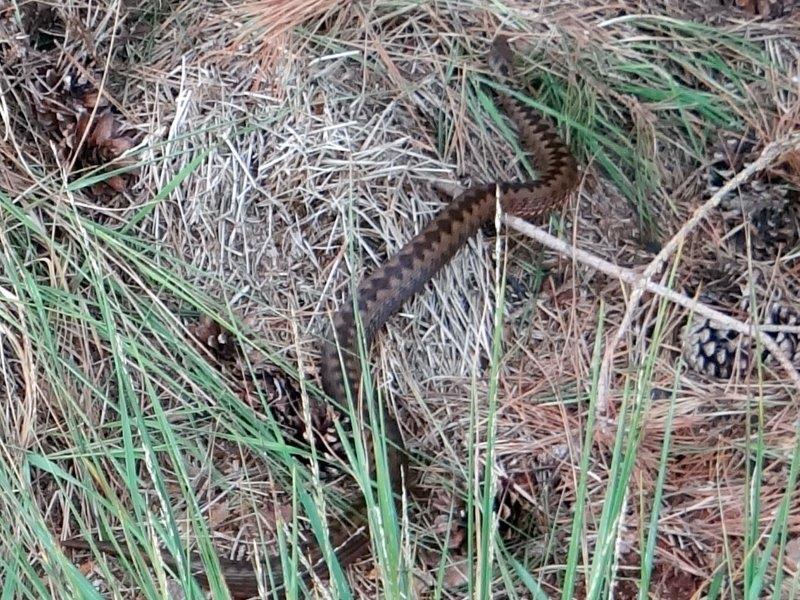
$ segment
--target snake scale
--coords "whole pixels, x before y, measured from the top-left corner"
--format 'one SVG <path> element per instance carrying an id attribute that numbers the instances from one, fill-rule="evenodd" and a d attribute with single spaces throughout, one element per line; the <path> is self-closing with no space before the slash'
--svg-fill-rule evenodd
<path id="1" fill-rule="evenodd" d="M 514 183 L 507 181 L 478 185 L 464 191 L 434 218 L 396 254 L 360 283 L 355 293 L 355 303 L 350 297 L 334 315 L 331 331 L 322 345 L 320 366 L 322 385 L 326 394 L 342 406 L 347 406 L 349 388 L 352 398 L 357 398 L 361 374 L 355 307 L 359 312 L 367 349 L 379 328 L 408 300 L 419 292 L 451 259 L 480 228 L 494 220 L 498 193 L 503 211 L 531 220 L 543 217 L 562 206 L 578 181 L 577 163 L 552 126 L 537 112 L 508 94 L 498 93 L 500 105 L 516 126 L 523 146 L 531 152 L 540 174 L 538 180 Z M 371 547 L 363 501 L 356 506 L 357 521 L 355 530 L 333 534 L 331 544 L 343 568 L 366 555 Z M 250 562 L 220 560 L 223 576 L 230 592 L 236 599 L 259 595 L 258 572 Z M 395 418 L 387 414 L 383 417 L 392 490 L 399 496 L 405 453 L 399 427 Z M 489 63 L 495 75 L 505 83 L 510 83 L 513 56 L 506 37 L 497 36 L 489 53 Z M 260 570 L 269 571 L 274 591 L 282 588 L 280 558 L 275 556 Z M 112 544 L 104 542 L 96 545 L 101 551 L 118 552 Z M 324 561 L 317 560 L 313 570 L 322 576 L 326 568 Z M 192 574 L 207 588 L 207 575 L 199 570 Z M 64 546 L 86 548 L 86 542 L 66 541 Z M 203 565 L 198 555 L 189 557 L 193 565 Z M 164 562 L 173 569 L 176 563 L 165 555 Z"/>

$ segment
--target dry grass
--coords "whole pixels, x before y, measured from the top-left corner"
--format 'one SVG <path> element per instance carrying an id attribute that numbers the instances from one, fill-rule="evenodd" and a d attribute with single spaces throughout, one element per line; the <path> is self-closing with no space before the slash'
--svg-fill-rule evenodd
<path id="1" fill-rule="evenodd" d="M 549 111 L 585 168 L 580 193 L 571 206 L 545 226 L 553 235 L 624 269 L 641 270 L 654 258 L 647 244 L 671 239 L 704 201 L 701 167 L 720 129 L 755 129 L 765 145 L 797 130 L 800 26 L 795 21 L 751 22 L 738 12 L 695 10 L 690 2 L 397 2 L 334 3 L 267 0 L 108 4 L 68 1 L 43 23 L 50 34 L 26 37 L 23 6 L 0 6 L 2 116 L 2 312 L 3 512 L 23 516 L 4 525 L 0 555 L 21 596 L 39 594 L 38 576 L 59 595 L 91 595 L 63 562 L 47 563 L 55 538 L 99 530 L 104 537 L 126 531 L 175 548 L 178 533 L 231 553 L 249 552 L 293 517 L 287 483 L 296 472 L 266 410 L 274 391 L 259 387 L 280 372 L 313 387 L 318 336 L 351 284 L 398 249 L 443 206 L 437 187 L 525 175 L 507 128 L 493 117 L 482 82 L 489 79 L 483 54 L 497 29 L 512 31 L 520 58 L 520 85 Z M 446 518 L 451 502 L 470 502 L 486 459 L 536 523 L 493 544 L 492 597 L 568 596 L 629 598 L 645 580 L 653 597 L 791 597 L 798 595 L 800 504 L 787 485 L 797 475 L 797 391 L 783 370 L 754 371 L 725 382 L 702 378 L 677 365 L 677 335 L 688 310 L 647 293 L 635 304 L 629 287 L 585 263 L 548 250 L 516 231 L 498 239 L 482 233 L 389 326 L 372 351 L 372 373 L 397 412 L 428 498 L 410 501 L 404 556 L 419 576 L 413 587 L 423 597 L 459 598 L 479 590 L 480 567 L 468 587 L 455 588 L 464 576 L 452 565 L 436 571 L 448 524 L 454 540 L 448 560 L 487 563 L 478 524 L 465 528 Z M 88 129 L 81 158 L 70 140 L 71 105 L 43 109 L 40 100 L 53 96 L 47 70 L 102 88 L 118 125 L 109 133 Z M 203 312 L 223 317 L 249 345 L 250 370 L 261 378 L 243 389 L 235 373 L 210 366 L 185 332 Z M 713 214 L 683 236 L 660 282 L 674 289 L 707 264 L 711 243 L 725 235 Z M 75 170 L 130 131 L 137 170 L 113 193 L 102 187 L 103 172 Z M 351 575 L 357 593 L 370 598 L 384 582 L 368 566 Z M 774 286 L 799 278 L 796 248 L 775 268 Z M 797 147 L 773 167 L 798 184 Z M 311 476 L 312 501 L 337 504 L 337 495 Z M 101 565 L 79 563 L 131 596 Z M 507 299 L 498 303 L 501 267 L 508 267 Z M 495 409 L 490 364 L 500 360 Z M 163 581 L 141 591 L 154 598 Z M 30 558 L 35 574 L 19 567 Z"/>

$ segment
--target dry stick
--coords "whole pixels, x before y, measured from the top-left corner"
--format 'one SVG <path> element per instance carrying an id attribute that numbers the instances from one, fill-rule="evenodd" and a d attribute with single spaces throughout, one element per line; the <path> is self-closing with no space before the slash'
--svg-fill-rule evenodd
<path id="1" fill-rule="evenodd" d="M 796 134 L 767 145 L 757 160 L 738 173 L 705 203 L 697 209 L 693 215 L 670 240 L 641 274 L 615 265 L 585 251 L 575 248 L 535 227 L 522 219 L 508 215 L 504 216 L 506 224 L 552 249 L 632 285 L 633 289 L 628 307 L 619 328 L 605 352 L 601 366 L 597 401 L 598 411 L 605 411 L 610 369 L 616 349 L 632 322 L 634 313 L 645 290 L 654 293 L 693 310 L 700 315 L 710 318 L 738 332 L 755 338 L 772 353 L 800 392 L 800 376 L 787 356 L 763 330 L 723 314 L 703 304 L 652 281 L 653 275 L 659 271 L 668 258 L 702 219 L 706 218 L 726 194 L 746 180 L 755 172 L 763 169 L 779 155 L 787 150 L 800 147 L 800 135 Z"/>
<path id="2" fill-rule="evenodd" d="M 718 311 L 690 297 L 675 291 L 665 286 L 649 280 L 643 280 L 642 275 L 631 269 L 620 267 L 584 250 L 574 247 L 534 226 L 525 220 L 509 215 L 504 215 L 506 225 L 522 233 L 543 245 L 565 256 L 580 262 L 628 284 L 641 287 L 642 291 L 647 291 L 663 297 L 700 315 L 713 320 L 726 327 L 739 333 L 757 338 L 775 357 L 786 371 L 794 384 L 800 391 L 800 376 L 788 358 L 767 333 L 769 331 L 776 331 L 777 327 L 755 327 Z M 794 331 L 796 327 L 779 329 Z"/>
<path id="3" fill-rule="evenodd" d="M 714 210 L 725 196 L 755 173 L 762 170 L 774 161 L 776 157 L 785 151 L 800 145 L 800 135 L 794 135 L 785 139 L 768 144 L 757 160 L 742 170 L 694 212 L 692 216 L 669 241 L 651 262 L 634 285 L 629 304 L 619 328 L 605 351 L 600 370 L 597 404 L 599 411 L 604 412 L 607 406 L 607 395 L 610 385 L 610 372 L 614 354 L 620 342 L 631 325 L 635 311 L 638 307 L 647 282 L 662 268 L 666 261 L 684 241 L 693 229 Z M 800 391 L 800 377 L 784 353 L 779 350 L 775 355 L 778 360 Z M 777 345 L 759 332 L 755 336 L 772 352 L 777 349 Z"/>

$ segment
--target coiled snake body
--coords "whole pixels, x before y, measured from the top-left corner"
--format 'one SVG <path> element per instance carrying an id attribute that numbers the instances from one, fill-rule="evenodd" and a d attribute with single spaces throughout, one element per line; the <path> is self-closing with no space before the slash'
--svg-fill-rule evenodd
<path id="1" fill-rule="evenodd" d="M 533 155 L 540 177 L 537 181 L 519 183 L 503 182 L 479 185 L 466 190 L 437 215 L 426 227 L 357 288 L 355 299 L 347 299 L 334 316 L 331 333 L 321 347 L 321 378 L 324 391 L 342 406 L 347 406 L 348 387 L 355 402 L 361 376 L 355 308 L 359 310 L 366 348 L 386 321 L 409 299 L 420 291 L 426 284 L 480 228 L 494 220 L 498 193 L 503 210 L 520 217 L 531 219 L 542 217 L 563 204 L 578 182 L 578 169 L 574 158 L 551 126 L 540 114 L 511 96 L 500 93 L 501 106 L 516 125 L 521 142 Z M 231 593 L 237 599 L 259 594 L 257 571 L 249 562 L 221 561 L 222 572 Z M 343 568 L 369 552 L 368 527 L 362 526 L 353 533 L 337 534 L 332 541 L 339 563 Z M 404 460 L 403 444 L 397 421 L 387 413 L 385 420 L 388 460 L 393 492 L 400 492 Z M 512 73 L 512 54 L 506 39 L 498 36 L 492 47 L 489 62 L 495 74 L 506 81 Z M 270 562 L 273 586 L 279 589 L 280 558 L 275 556 Z M 206 575 L 198 571 L 196 578 L 207 586 Z M 321 574 L 326 566 L 319 560 L 314 570 Z M 100 549 L 116 552 L 110 545 L 101 544 Z M 361 519 L 364 526 L 363 505 L 359 505 Z M 195 556 L 191 561 L 197 565 L 201 560 Z M 166 564 L 174 564 L 165 556 Z"/>

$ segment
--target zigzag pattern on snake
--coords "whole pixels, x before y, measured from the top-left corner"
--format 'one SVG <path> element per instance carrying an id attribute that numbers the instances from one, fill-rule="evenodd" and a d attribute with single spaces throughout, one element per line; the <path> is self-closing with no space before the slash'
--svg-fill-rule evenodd
<path id="1" fill-rule="evenodd" d="M 418 293 L 473 235 L 484 225 L 494 220 L 498 193 L 503 210 L 525 219 L 537 219 L 562 206 L 578 182 L 577 162 L 550 124 L 537 112 L 509 95 L 500 93 L 499 98 L 502 107 L 517 127 L 520 141 L 532 153 L 540 178 L 531 182 L 502 182 L 479 185 L 465 191 L 445 208 L 395 255 L 360 284 L 353 299 L 347 299 L 335 314 L 330 334 L 322 344 L 320 364 L 323 390 L 335 401 L 346 407 L 349 396 L 357 399 L 361 376 L 355 308 L 359 310 L 366 348 L 371 343 L 376 333 L 405 302 Z M 363 503 L 355 511 L 360 520 L 355 531 L 336 533 L 331 542 L 341 567 L 345 567 L 368 553 L 370 546 Z M 259 578 L 251 562 L 220 561 L 226 584 L 235 599 L 259 595 Z M 404 460 L 403 441 L 396 419 L 387 413 L 384 417 L 388 459 L 393 492 L 400 492 Z M 506 38 L 498 37 L 492 46 L 488 61 L 495 74 L 507 83 L 512 73 L 512 54 Z M 273 591 L 282 587 L 280 557 L 275 556 L 263 570 L 271 570 Z M 206 573 L 199 571 L 194 574 L 204 586 L 208 585 Z M 316 561 L 315 571 L 322 576 L 326 568 L 323 561 Z M 101 550 L 117 553 L 110 543 L 99 544 Z M 64 545 L 85 548 L 85 543 L 67 541 Z M 192 564 L 201 564 L 199 556 L 191 556 Z M 174 567 L 174 561 L 165 556 L 165 563 Z M 319 556 L 318 548 L 312 554 Z"/>

